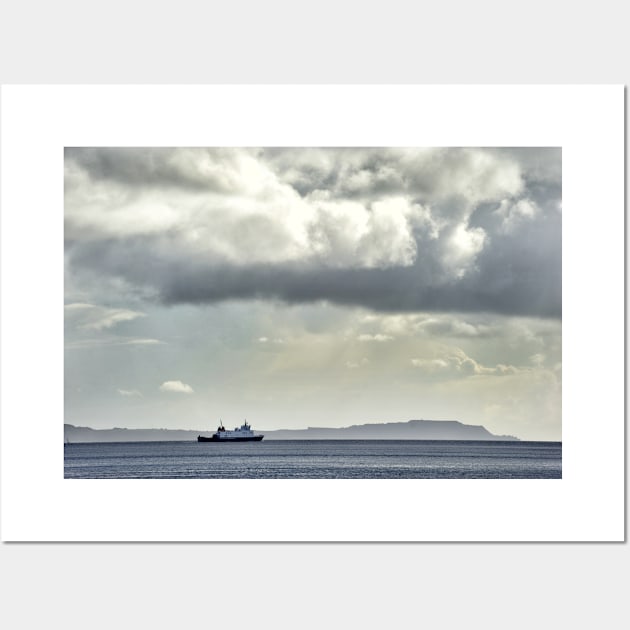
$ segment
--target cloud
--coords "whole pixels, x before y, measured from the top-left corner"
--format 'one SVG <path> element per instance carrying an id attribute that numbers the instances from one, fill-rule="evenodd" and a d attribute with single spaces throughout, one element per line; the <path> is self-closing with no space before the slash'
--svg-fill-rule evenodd
<path id="1" fill-rule="evenodd" d="M 134 345 L 143 346 L 158 345 L 162 345 L 166 342 L 161 341 L 157 339 L 147 338 L 136 338 L 120 341 L 120 345 Z"/>
<path id="2" fill-rule="evenodd" d="M 205 149 L 183 148 L 136 148 L 132 150 L 121 148 L 98 149 L 69 147 L 65 149 L 66 179 L 71 188 L 80 184 L 80 179 L 86 177 L 97 183 L 116 183 L 139 188 L 149 185 L 165 189 L 172 188 L 196 191 L 211 191 L 224 194 L 250 192 L 264 187 L 265 172 L 259 166 L 255 158 L 256 151 L 226 148 Z"/>
<path id="3" fill-rule="evenodd" d="M 284 339 L 280 338 L 269 338 L 265 336 L 262 336 L 257 339 L 258 343 L 265 344 L 284 344 Z"/>
<path id="4" fill-rule="evenodd" d="M 179 380 L 174 381 L 167 381 L 163 383 L 159 386 L 160 391 L 174 393 L 190 394 L 195 393 L 193 389 L 190 385 L 186 384 Z"/>
<path id="5" fill-rule="evenodd" d="M 66 199 L 67 277 L 83 289 L 116 281 L 133 295 L 145 294 L 166 304 L 203 303 L 234 299 L 278 299 L 291 303 L 323 301 L 362 306 L 380 311 L 481 311 L 550 317 L 561 317 L 561 154 L 557 149 L 353 149 L 74 149 L 66 151 Z"/>
<path id="6" fill-rule="evenodd" d="M 486 232 L 481 228 L 471 228 L 461 222 L 448 231 L 448 235 L 443 242 L 443 249 L 441 257 L 442 263 L 445 269 L 449 271 L 454 277 L 460 279 L 467 275 L 473 265 L 479 253 L 483 250 L 486 239 Z"/>
<path id="7" fill-rule="evenodd" d="M 521 199 L 514 203 L 507 200 L 502 200 L 500 206 L 494 211 L 500 216 L 502 221 L 501 225 L 503 232 L 510 234 L 516 231 L 521 223 L 525 221 L 531 221 L 541 212 L 540 208 L 535 203 L 528 199 Z"/>
<path id="8" fill-rule="evenodd" d="M 358 336 L 358 340 L 362 342 L 378 342 L 380 343 L 393 340 L 393 336 L 378 333 L 376 334 L 362 334 Z"/>
<path id="9" fill-rule="evenodd" d="M 146 315 L 141 312 L 124 309 L 116 309 L 104 307 L 86 303 L 71 303 L 64 306 L 66 320 L 78 328 L 87 331 L 99 331 L 111 328 L 122 322 L 130 321 Z"/>
<path id="10" fill-rule="evenodd" d="M 519 194 L 524 186 L 518 151 L 512 153 L 476 148 L 449 149 L 439 148 L 301 148 L 295 149 L 266 149 L 260 156 L 281 181 L 289 184 L 305 196 L 317 190 L 326 190 L 335 196 L 372 198 L 398 192 L 426 201 L 442 201 L 456 198 L 471 205 L 487 200 L 496 200 Z"/>
<path id="11" fill-rule="evenodd" d="M 432 337 L 477 338 L 489 337 L 491 335 L 501 335 L 502 331 L 497 318 L 489 318 L 486 314 L 476 315 L 469 315 L 457 313 L 413 313 L 379 314 L 371 313 L 362 317 L 361 326 L 388 336 Z"/>
<path id="12" fill-rule="evenodd" d="M 328 198 L 325 194 L 302 199 L 295 190 L 279 182 L 268 176 L 274 183 L 263 194 L 241 195 L 218 195 L 214 192 L 193 195 L 188 192 L 158 192 L 152 187 L 142 194 L 135 189 L 131 196 L 120 184 L 85 181 L 76 195 L 66 195 L 66 237 L 70 243 L 81 242 L 95 243 L 109 241 L 141 242 L 156 254 L 184 253 L 197 264 L 226 265 L 296 263 L 309 268 L 368 268 L 411 265 L 415 259 L 416 247 L 413 231 L 414 216 L 423 210 L 418 206 L 411 206 L 403 199 L 369 202 Z"/>
<path id="13" fill-rule="evenodd" d="M 412 358 L 410 361 L 412 366 L 420 370 L 426 374 L 449 378 L 475 376 L 503 376 L 515 374 L 523 370 L 510 365 L 498 364 L 493 367 L 484 366 L 469 356 L 460 348 L 449 347 L 443 349 L 439 356 L 431 357 Z"/>
<path id="14" fill-rule="evenodd" d="M 157 339 L 145 338 L 129 338 L 110 336 L 103 338 L 83 338 L 76 340 L 67 340 L 64 346 L 68 349 L 74 349 L 119 346 L 129 346 L 148 347 L 162 345 L 166 343 Z"/>
<path id="15" fill-rule="evenodd" d="M 358 361 L 346 361 L 345 366 L 349 369 L 356 369 L 364 366 L 368 364 L 369 360 L 365 357 Z"/>
<path id="16" fill-rule="evenodd" d="M 117 389 L 118 394 L 125 397 L 142 397 L 142 395 L 140 391 L 136 390 Z"/>

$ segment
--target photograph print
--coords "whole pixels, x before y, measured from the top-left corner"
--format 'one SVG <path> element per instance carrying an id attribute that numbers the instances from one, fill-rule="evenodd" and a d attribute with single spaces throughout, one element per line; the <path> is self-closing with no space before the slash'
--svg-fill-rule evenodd
<path id="1" fill-rule="evenodd" d="M 64 479 L 560 479 L 562 475 L 562 152 L 560 147 L 264 147 L 160 148 L 65 147 L 64 160 Z"/>

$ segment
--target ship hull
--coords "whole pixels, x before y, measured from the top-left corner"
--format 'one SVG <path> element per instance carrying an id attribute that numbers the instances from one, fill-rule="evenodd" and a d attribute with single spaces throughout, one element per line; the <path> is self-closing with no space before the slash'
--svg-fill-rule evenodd
<path id="1" fill-rule="evenodd" d="M 233 437 L 217 437 L 216 434 L 211 437 L 198 436 L 198 442 L 242 442 L 261 441 L 264 436 L 262 435 L 253 436 Z"/>

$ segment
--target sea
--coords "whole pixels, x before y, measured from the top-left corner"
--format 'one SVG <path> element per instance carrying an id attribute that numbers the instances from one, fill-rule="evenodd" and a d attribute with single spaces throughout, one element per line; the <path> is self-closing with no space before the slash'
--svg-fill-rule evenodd
<path id="1" fill-rule="evenodd" d="M 440 441 L 390 440 L 265 440 L 261 442 L 229 443 L 201 443 L 193 441 L 79 443 L 66 444 L 64 448 L 64 478 L 71 479 L 302 479 L 560 479 L 562 475 L 562 442 Z"/>

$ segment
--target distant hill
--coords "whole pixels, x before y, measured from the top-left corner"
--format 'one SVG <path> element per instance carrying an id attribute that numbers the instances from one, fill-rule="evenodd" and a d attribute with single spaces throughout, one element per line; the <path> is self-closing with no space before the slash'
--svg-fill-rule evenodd
<path id="1" fill-rule="evenodd" d="M 495 435 L 480 425 L 467 425 L 457 421 L 411 420 L 406 422 L 391 422 L 356 425 L 340 428 L 328 428 L 310 427 L 306 429 L 286 430 L 254 430 L 264 434 L 267 440 L 316 439 L 358 439 L 439 440 L 519 441 L 515 436 Z M 210 435 L 212 431 L 153 429 L 128 429 L 124 428 L 96 429 L 64 424 L 64 440 L 71 442 L 165 441 L 180 441 L 195 440 L 199 434 Z"/>
<path id="2" fill-rule="evenodd" d="M 491 433 L 481 425 L 467 425 L 457 421 L 411 420 L 406 422 L 394 422 L 357 425 L 341 428 L 325 428 L 311 427 L 301 430 L 280 430 L 264 432 L 269 439 L 403 439 L 428 440 L 486 440 L 519 441 L 515 436 L 498 436 Z"/>
<path id="3" fill-rule="evenodd" d="M 87 427 L 79 427 L 69 424 L 64 424 L 64 439 L 70 443 L 87 442 L 116 442 L 139 441 L 178 441 L 195 440 L 200 432 L 189 430 L 149 429 L 128 429 L 124 428 L 102 429 L 94 429 Z"/>

